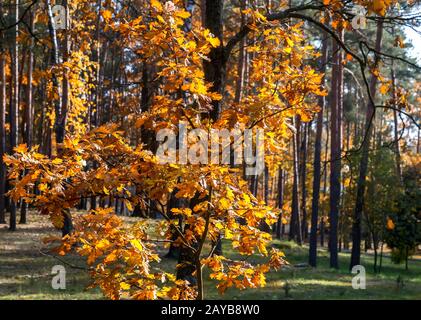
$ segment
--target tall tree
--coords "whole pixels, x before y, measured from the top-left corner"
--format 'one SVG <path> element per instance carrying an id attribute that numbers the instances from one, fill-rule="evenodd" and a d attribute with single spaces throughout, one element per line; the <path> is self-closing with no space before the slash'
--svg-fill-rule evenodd
<path id="1" fill-rule="evenodd" d="M 13 60 L 12 67 L 13 89 L 13 97 L 10 106 L 10 150 L 12 153 L 15 146 L 16 148 L 18 141 L 19 113 L 19 44 L 18 40 L 19 34 L 19 0 L 15 0 L 15 4 L 11 8 L 12 11 L 14 6 L 15 26 L 14 39 L 13 54 L 12 58 Z M 16 207 L 17 205 L 15 201 L 11 201 L 10 206 L 10 215 L 9 230 L 14 231 L 16 230 Z"/>
<path id="2" fill-rule="evenodd" d="M 308 141 L 309 141 L 308 137 L 309 127 L 308 123 L 305 123 L 303 127 L 303 136 L 301 148 L 301 206 L 302 217 L 301 226 L 301 232 L 303 239 L 307 239 L 308 235 L 307 208 L 306 209 L 307 199 L 307 187 L 306 183 L 307 177 L 307 165 L 308 145 Z"/>
<path id="3" fill-rule="evenodd" d="M 401 159 L 399 130 L 398 117 L 397 102 L 396 81 L 395 66 L 395 62 L 396 61 L 392 60 L 391 70 L 392 90 L 392 97 L 393 117 L 394 123 L 393 127 L 394 137 L 395 159 L 396 163 L 396 172 L 400 185 L 404 184 L 403 183 L 402 178 L 402 172 Z"/>
<path id="4" fill-rule="evenodd" d="M 332 53 L 333 51 L 332 85 L 331 106 L 331 129 L 330 178 L 330 209 L 329 222 L 330 220 L 329 237 L 330 267 L 334 268 L 338 268 L 338 230 L 339 208 L 341 188 L 341 181 L 340 177 L 341 173 L 341 120 L 342 98 L 342 82 L 343 76 L 342 53 L 339 44 L 336 40 L 333 40 Z M 340 39 L 343 40 L 343 29 L 340 32 Z"/>
<path id="5" fill-rule="evenodd" d="M 26 144 L 29 150 L 32 146 L 33 132 L 33 106 L 32 99 L 33 84 L 32 86 L 33 78 L 33 73 L 34 55 L 33 51 L 34 47 L 34 39 L 32 36 L 30 40 L 30 45 L 28 54 L 27 71 L 27 82 L 25 100 L 25 104 L 24 123 L 25 127 L 23 140 Z M 19 223 L 21 224 L 25 224 L 27 220 L 27 213 L 28 205 L 26 201 L 22 201 L 21 206 L 20 220 Z M 28 26 L 31 34 L 33 33 L 34 25 L 34 13 L 32 10 L 29 14 L 29 22 Z"/>
<path id="6" fill-rule="evenodd" d="M 373 121 L 375 113 L 375 109 L 374 100 L 376 96 L 376 88 L 378 80 L 376 74 L 371 76 L 369 87 L 370 98 L 367 105 L 365 123 L 365 135 L 362 144 L 362 152 L 359 167 L 359 176 L 357 182 L 357 191 L 354 216 L 353 218 L 352 235 L 352 249 L 350 265 L 350 270 L 356 265 L 360 265 L 361 247 L 361 224 L 362 214 L 364 207 L 364 198 L 366 186 L 366 180 L 369 157 L 369 150 L 373 127 Z M 384 21 L 381 19 L 377 21 L 376 40 L 375 49 L 378 53 L 381 51 Z M 374 64 L 377 67 L 381 57 L 376 53 Z"/>
<path id="7" fill-rule="evenodd" d="M 292 211 L 290 224 L 289 239 L 291 240 L 295 239 L 299 245 L 302 245 L 302 238 L 300 218 L 299 190 L 299 151 L 298 151 L 300 143 L 300 127 L 301 122 L 298 116 L 295 119 L 295 134 L 293 140 L 292 148 L 293 162 L 293 177 L 292 200 Z"/>
<path id="8" fill-rule="evenodd" d="M 318 221 L 319 217 L 318 213 L 319 209 L 321 173 L 321 157 L 322 145 L 321 147 L 323 128 L 323 115 L 326 102 L 325 96 L 319 96 L 318 103 L 320 109 L 317 116 L 316 133 L 314 151 L 314 157 L 313 166 L 314 170 L 313 177 L 312 209 L 311 220 L 311 228 L 309 246 L 309 265 L 315 267 L 317 264 L 317 239 Z M 322 41 L 322 54 L 320 58 L 320 72 L 326 73 L 328 46 L 328 41 L 326 35 Z"/>
<path id="9" fill-rule="evenodd" d="M 276 227 L 276 236 L 278 239 L 282 239 L 284 229 L 283 216 L 284 193 L 285 176 L 285 172 L 280 166 L 278 176 L 278 208 L 281 210 L 278 219 Z"/>
<path id="10" fill-rule="evenodd" d="M 6 167 L 3 161 L 3 155 L 7 152 L 6 139 L 6 80 L 6 66 L 5 62 L 6 56 L 6 51 L 4 37 L 4 32 L 0 32 L 0 223 L 6 223 L 5 219 L 6 199 L 5 192 L 6 194 Z M 0 6 L 0 16 L 3 16 L 2 6 Z"/>

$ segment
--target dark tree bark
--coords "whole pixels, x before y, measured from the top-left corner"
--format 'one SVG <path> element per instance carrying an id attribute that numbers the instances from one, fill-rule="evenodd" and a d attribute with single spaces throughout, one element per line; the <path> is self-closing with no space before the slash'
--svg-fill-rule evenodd
<path id="1" fill-rule="evenodd" d="M 317 265 L 317 241 L 318 217 L 320 194 L 321 170 L 321 151 L 322 147 L 321 144 L 323 128 L 323 114 L 326 102 L 325 96 L 319 96 L 318 103 L 320 110 L 317 116 L 316 136 L 315 138 L 314 157 L 313 168 L 314 166 L 313 181 L 312 208 L 311 223 L 311 228 L 309 246 L 309 264 L 315 268 Z M 320 73 L 325 73 L 326 71 L 328 46 L 327 38 L 323 39 L 322 55 L 320 59 Z"/>
<path id="2" fill-rule="evenodd" d="M 296 117 L 295 120 L 296 133 L 293 139 L 293 178 L 292 201 L 292 212 L 291 216 L 289 236 L 289 240 L 296 240 L 299 245 L 302 245 L 302 237 L 300 225 L 300 219 L 299 196 L 299 184 L 298 153 L 298 148 L 300 140 L 299 130 L 300 128 L 300 121 L 298 117 Z"/>
<path id="3" fill-rule="evenodd" d="M 236 88 L 234 102 L 239 103 L 241 102 L 245 80 L 246 62 L 246 57 L 247 53 L 245 49 L 245 45 L 247 41 L 247 37 L 243 37 L 240 42 L 239 47 L 239 55 L 237 69 L 238 76 L 236 84 Z M 245 10 L 247 6 L 247 0 L 240 0 L 241 18 L 241 23 L 240 28 L 244 27 L 246 23 L 246 19 L 243 10 Z"/>
<path id="4" fill-rule="evenodd" d="M 396 168 L 396 172 L 400 185 L 403 185 L 402 176 L 401 159 L 399 139 L 399 130 L 397 110 L 396 111 L 397 105 L 396 82 L 396 78 L 394 66 L 394 60 L 392 60 L 391 74 L 392 86 L 392 98 L 394 110 L 393 109 L 394 129 L 394 136 L 395 144 L 394 142 L 395 154 Z"/>
<path id="5" fill-rule="evenodd" d="M 65 128 L 64 118 L 62 112 L 62 92 L 60 83 L 58 81 L 56 76 L 54 74 L 53 79 L 53 83 L 58 93 L 59 98 L 55 102 L 55 106 L 56 120 L 54 125 L 55 129 L 56 139 L 56 143 L 62 143 L 64 138 Z M 54 27 L 54 19 L 50 0 L 47 0 L 47 8 L 49 19 L 48 27 L 49 29 L 49 33 L 52 43 L 52 62 L 55 66 L 60 63 L 59 52 L 59 46 L 56 31 Z"/>
<path id="6" fill-rule="evenodd" d="M 221 45 L 212 49 L 209 55 L 209 61 L 204 60 L 204 70 L 206 82 L 213 84 L 211 88 L 212 91 L 217 93 L 224 94 L 226 72 L 226 56 L 223 44 L 223 8 L 224 0 L 205 0 L 205 27 L 209 29 L 212 34 L 220 40 Z M 216 121 L 219 117 L 221 106 L 223 99 L 219 100 L 213 100 L 212 105 L 213 107 L 208 116 L 211 120 Z"/>
<path id="7" fill-rule="evenodd" d="M 269 202 L 269 170 L 267 166 L 265 164 L 264 173 L 264 200 L 266 205 L 269 205 L 268 200 Z M 270 226 L 264 221 L 262 221 L 261 224 L 261 229 L 262 231 L 270 233 L 271 231 Z"/>
<path id="8" fill-rule="evenodd" d="M 306 165 L 307 161 L 308 139 L 308 133 L 309 127 L 308 123 L 305 123 L 303 129 L 303 136 L 301 150 L 301 208 L 302 214 L 301 231 L 303 239 L 307 239 L 308 237 L 307 208 L 306 210 L 307 194 L 307 185 L 306 187 L 307 170 Z"/>
<path id="9" fill-rule="evenodd" d="M 329 240 L 330 262 L 330 267 L 334 268 L 338 268 L 338 231 L 339 209 L 341 186 L 340 180 L 341 172 L 341 120 L 342 98 L 342 82 L 343 76 L 342 53 L 338 44 L 334 39 L 332 48 L 333 54 L 332 85 L 331 116 L 331 151 L 330 174 L 330 217 Z M 343 30 L 339 38 L 343 39 Z"/>
<path id="10" fill-rule="evenodd" d="M 202 4 L 202 11 L 204 8 L 204 26 L 209 29 L 212 34 L 220 40 L 221 45 L 216 48 L 212 48 L 209 54 L 209 61 L 205 60 L 203 61 L 204 68 L 205 80 L 212 84 L 211 90 L 222 95 L 223 95 L 225 83 L 226 65 L 226 56 L 223 44 L 223 25 L 222 21 L 224 0 L 205 0 Z M 197 264 L 195 260 L 197 257 L 191 249 L 186 246 L 182 246 L 180 250 L 180 255 L 178 263 L 177 274 L 177 279 L 186 279 L 192 283 L 195 283 L 196 281 L 192 274 L 195 270 L 199 273 L 201 271 L 196 269 Z M 208 113 L 203 115 L 213 121 L 217 121 L 220 114 L 222 100 L 214 100 L 212 103 L 212 110 Z M 196 204 L 194 199 L 192 199 L 190 205 L 192 208 Z M 194 248 L 199 244 L 195 243 L 191 245 Z M 186 225 L 185 229 L 189 227 Z"/>
<path id="11" fill-rule="evenodd" d="M 18 42 L 19 30 L 19 0 L 15 0 L 14 10 L 15 22 L 16 23 L 14 37 L 13 55 L 12 58 L 13 59 L 12 66 L 13 90 L 13 95 L 11 103 L 10 116 L 10 152 L 13 153 L 13 148 L 17 146 L 18 140 L 18 126 L 19 96 L 19 46 Z M 12 200 L 10 203 L 10 214 L 9 231 L 16 231 L 16 208 L 17 204 Z"/>
<path id="12" fill-rule="evenodd" d="M 360 264 L 361 248 L 361 221 L 364 204 L 364 196 L 366 185 L 366 179 L 369 156 L 369 146 L 373 129 L 373 125 L 372 121 L 375 114 L 374 100 L 376 95 L 377 77 L 372 74 L 370 81 L 369 90 L 373 101 L 370 100 L 367 106 L 365 125 L 366 132 L 362 147 L 362 152 L 359 169 L 359 177 L 357 181 L 357 192 L 352 232 L 352 252 L 351 256 L 350 269 L 354 266 Z M 383 31 L 383 20 L 379 20 L 377 23 L 376 42 L 375 48 L 378 53 L 381 49 Z M 377 65 L 380 59 L 380 58 L 377 54 L 375 60 L 375 65 Z"/>
<path id="13" fill-rule="evenodd" d="M 284 170 L 281 168 L 279 168 L 278 187 L 278 207 L 281 211 L 276 225 L 276 238 L 281 239 L 283 235 L 283 225 L 282 221 L 283 217 L 283 209 L 282 209 L 284 201 Z"/>
<path id="14" fill-rule="evenodd" d="M 27 78 L 27 82 L 25 102 L 25 107 L 24 122 L 25 126 L 24 135 L 24 140 L 29 150 L 32 146 L 33 124 L 33 117 L 32 94 L 33 89 L 32 82 L 33 78 L 33 74 L 34 54 L 33 56 L 34 40 L 31 36 L 31 42 L 28 55 Z M 28 204 L 24 201 L 22 201 L 21 206 L 20 220 L 19 223 L 24 225 L 27 221 L 27 214 Z M 34 26 L 34 14 L 32 11 L 29 16 L 29 27 L 32 33 L 33 32 Z"/>
<path id="15" fill-rule="evenodd" d="M 7 152 L 6 147 L 6 131 L 5 127 L 6 121 L 6 81 L 5 64 L 5 60 L 6 50 L 4 46 L 4 33 L 0 33 L 0 223 L 2 224 L 6 223 L 5 219 L 6 201 L 6 167 L 3 161 L 3 155 Z M 2 7 L 0 6 L 0 16 L 3 16 Z"/>
<path id="16" fill-rule="evenodd" d="M 65 134 L 66 118 L 67 109 L 63 108 L 63 95 L 62 87 L 56 76 L 54 74 L 53 79 L 53 83 L 58 93 L 58 98 L 55 102 L 55 106 L 56 120 L 54 126 L 55 132 L 55 136 L 57 148 L 57 154 L 60 155 L 60 145 L 63 143 Z M 56 30 L 55 29 L 53 23 L 54 20 L 52 12 L 51 1 L 47 0 L 47 8 L 49 19 L 49 33 L 52 43 L 52 63 L 56 65 L 60 63 L 59 51 L 59 47 Z M 63 223 L 62 232 L 63 236 L 68 234 L 72 232 L 73 226 L 70 211 L 64 211 L 63 214 Z M 65 44 L 66 50 L 68 45 L 69 44 Z M 67 18 L 66 21 L 66 29 L 67 27 Z M 67 104 L 67 96 L 65 101 Z M 67 13 L 67 7 L 66 10 Z"/>

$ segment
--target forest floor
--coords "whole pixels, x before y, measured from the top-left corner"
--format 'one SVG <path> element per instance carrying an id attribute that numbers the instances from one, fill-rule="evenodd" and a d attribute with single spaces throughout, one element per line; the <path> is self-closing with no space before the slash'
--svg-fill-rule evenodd
<path id="1" fill-rule="evenodd" d="M 352 274 L 348 271 L 349 253 L 340 253 L 340 270 L 335 270 L 328 267 L 329 260 L 326 248 L 319 249 L 318 269 L 306 267 L 308 250 L 307 246 L 300 247 L 291 242 L 275 240 L 272 245 L 283 250 L 290 265 L 278 271 L 269 273 L 266 287 L 241 291 L 234 289 L 228 289 L 224 296 L 219 296 L 212 280 L 206 280 L 205 299 L 214 299 L 310 299 L 421 299 L 421 259 L 417 258 L 409 260 L 409 270 L 405 271 L 405 266 L 392 264 L 388 256 L 383 259 L 382 274 L 373 274 L 373 256 L 369 254 L 362 255 L 362 265 L 366 266 L 367 278 L 366 290 L 354 290 L 351 285 Z M 29 223 L 25 225 L 18 225 L 17 232 L 8 232 L 6 225 L 0 225 L 0 299 L 104 299 L 99 289 L 85 289 L 89 282 L 89 278 L 86 271 L 66 266 L 66 290 L 54 290 L 51 286 L 52 276 L 51 272 L 53 265 L 64 264 L 53 256 L 45 254 L 46 248 L 41 239 L 52 234 L 60 234 L 50 226 L 47 218 L 32 213 L 29 218 Z M 75 266 L 84 266 L 83 260 L 77 256 L 64 257 L 67 262 Z M 175 267 L 176 261 L 163 258 L 161 266 L 165 265 L 169 268 Z M 224 254 L 232 258 L 237 255 L 224 243 Z M 258 262 L 261 258 L 254 255 L 248 262 Z M 287 296 L 285 288 L 289 288 Z M 129 217 L 124 220 L 134 220 Z"/>

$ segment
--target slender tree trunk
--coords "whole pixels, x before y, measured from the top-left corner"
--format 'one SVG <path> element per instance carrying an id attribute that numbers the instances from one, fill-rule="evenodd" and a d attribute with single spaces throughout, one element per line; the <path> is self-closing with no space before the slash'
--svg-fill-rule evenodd
<path id="1" fill-rule="evenodd" d="M 24 140 L 29 150 L 32 146 L 33 122 L 33 117 L 32 94 L 33 88 L 32 84 L 33 76 L 33 69 L 34 57 L 33 52 L 34 44 L 34 40 L 31 36 L 31 42 L 29 51 L 28 56 L 27 79 L 26 97 L 24 121 L 25 126 L 24 135 Z M 19 223 L 24 225 L 27 221 L 27 214 L 28 204 L 24 201 L 22 201 L 21 208 L 20 219 Z M 29 27 L 32 33 L 34 27 L 34 14 L 35 13 L 31 12 L 29 18 Z"/>
<path id="2" fill-rule="evenodd" d="M 326 131 L 326 142 L 324 156 L 325 161 L 323 167 L 324 174 L 323 175 L 323 196 L 326 197 L 327 195 L 327 189 L 328 181 L 327 183 L 328 169 L 327 171 L 328 164 L 327 159 L 328 159 L 330 135 L 329 134 L 330 130 L 329 129 L 330 116 L 329 115 L 329 110 L 330 109 L 326 108 L 326 123 L 325 127 Z M 325 239 L 325 213 L 323 209 L 322 214 L 320 228 L 320 243 L 321 247 L 324 247 Z"/>
<path id="3" fill-rule="evenodd" d="M 19 0 L 15 0 L 15 13 L 14 11 L 16 27 L 15 28 L 15 35 L 13 53 L 12 73 L 13 81 L 13 98 L 11 103 L 10 118 L 10 150 L 13 154 L 13 148 L 17 146 L 18 140 L 18 126 L 19 100 L 19 46 L 18 42 L 19 30 Z M 17 204 L 12 200 L 10 203 L 10 217 L 9 230 L 14 231 L 16 230 L 16 208 Z"/>
<path id="4" fill-rule="evenodd" d="M 6 223 L 5 217 L 6 203 L 6 167 L 3 161 L 3 155 L 7 152 L 6 147 L 6 131 L 5 127 L 6 121 L 6 86 L 5 59 L 6 51 L 4 45 L 5 45 L 4 38 L 4 33 L 0 33 L 0 223 L 2 224 Z M 0 5 L 0 16 L 3 16 L 2 7 Z"/>
<path id="5" fill-rule="evenodd" d="M 340 50 L 339 44 L 335 41 L 333 41 L 333 58 L 332 81 L 331 121 L 331 152 L 330 175 L 330 213 L 329 217 L 330 222 L 329 235 L 330 268 L 339 268 L 338 259 L 338 232 L 339 210 L 341 187 L 340 181 L 341 171 L 341 120 L 342 98 L 342 82 L 343 76 L 342 53 Z M 340 31 L 340 38 L 343 39 L 343 31 Z"/>
<path id="6" fill-rule="evenodd" d="M 306 206 L 307 198 L 307 189 L 306 185 L 307 171 L 306 165 L 307 161 L 308 145 L 308 135 L 309 125 L 305 122 L 303 129 L 303 135 L 301 151 L 302 155 L 301 168 L 301 208 L 302 214 L 301 231 L 303 240 L 308 238 L 308 233 L 307 212 Z"/>
<path id="7" fill-rule="evenodd" d="M 62 95 L 62 112 L 60 121 L 62 122 L 61 126 L 63 131 L 61 134 L 62 138 L 59 139 L 64 139 L 64 132 L 66 124 L 68 108 L 69 108 L 69 92 L 70 88 L 67 73 L 66 71 L 63 78 L 62 88 L 63 86 Z M 63 59 L 64 63 L 68 61 L 70 52 L 70 45 L 69 32 L 70 26 L 68 25 L 70 22 L 67 16 L 66 19 L 66 28 L 64 31 Z M 66 9 L 66 15 L 68 15 L 68 0 L 64 0 L 63 5 Z"/>
<path id="8" fill-rule="evenodd" d="M 309 249 L 309 264 L 315 268 L 317 265 L 317 242 L 318 216 L 320 193 L 321 171 L 321 144 L 323 128 L 323 116 L 326 100 L 324 96 L 319 96 L 318 103 L 320 110 L 317 116 L 317 120 L 314 155 L 314 160 L 313 165 L 314 169 L 313 178 L 312 212 L 311 219 L 311 227 Z M 320 61 L 320 72 L 325 74 L 326 70 L 328 45 L 327 42 L 327 38 L 323 39 L 322 55 Z"/>
<path id="9" fill-rule="evenodd" d="M 62 116 L 62 92 L 60 83 L 58 81 L 57 77 L 53 74 L 53 83 L 58 93 L 59 98 L 55 102 L 55 109 L 56 117 L 55 126 L 56 144 L 63 142 L 65 127 L 64 119 Z M 56 31 L 54 27 L 54 19 L 52 11 L 51 1 L 47 0 L 47 8 L 49 19 L 49 32 L 52 43 L 52 62 L 55 66 L 60 63 L 59 52 L 59 46 Z"/>
<path id="10" fill-rule="evenodd" d="M 402 185 L 402 176 L 401 161 L 400 148 L 399 137 L 398 122 L 397 109 L 396 111 L 397 106 L 396 83 L 396 79 L 394 65 L 394 60 L 392 60 L 391 74 L 392 84 L 393 107 L 394 107 L 393 113 L 394 125 L 394 138 L 395 142 L 394 144 L 395 150 L 396 172 L 400 184 Z"/>
<path id="11" fill-rule="evenodd" d="M 235 96 L 234 101 L 239 104 L 242 98 L 245 79 L 246 60 L 245 62 L 246 54 L 245 45 L 247 41 L 247 37 L 243 37 L 239 45 L 239 58 L 237 67 L 238 79 L 237 77 Z M 247 0 L 240 0 L 241 18 L 241 29 L 245 25 L 246 21 L 245 15 L 243 12 L 247 6 Z"/>
<path id="12" fill-rule="evenodd" d="M 284 170 L 281 168 L 279 168 L 278 187 L 278 207 L 281 211 L 278 220 L 276 230 L 276 238 L 281 239 L 283 235 L 282 233 L 283 229 L 283 221 L 282 223 L 283 217 L 283 213 L 284 193 Z"/>
<path id="13" fill-rule="evenodd" d="M 61 153 L 60 146 L 64 141 L 66 121 L 66 115 L 67 111 L 63 107 L 63 94 L 62 87 L 60 83 L 55 75 L 53 75 L 53 83 L 58 93 L 58 98 L 55 102 L 55 111 L 56 115 L 55 128 L 55 137 L 57 149 L 57 154 L 59 157 Z M 51 1 L 47 0 L 47 8 L 49 19 L 49 32 L 52 43 L 52 62 L 56 65 L 60 63 L 59 52 L 59 46 L 56 31 L 54 27 L 54 18 L 52 12 Z M 68 234 L 72 231 L 73 227 L 72 222 L 70 211 L 65 211 L 67 212 L 63 212 L 63 221 L 62 234 L 63 236 Z M 68 49 L 68 39 L 66 34 L 65 39 L 65 48 Z M 66 92 L 65 103 L 68 103 L 67 90 Z M 65 27 L 68 28 L 67 23 L 67 17 Z M 67 5 L 66 7 L 66 15 L 67 13 Z"/>
<path id="14" fill-rule="evenodd" d="M 96 78 L 95 101 L 95 112 L 94 117 L 95 126 L 100 126 L 101 112 L 101 75 L 100 77 L 101 69 L 101 65 L 100 61 L 101 53 L 101 40 L 100 33 L 101 29 L 100 24 L 101 14 L 100 14 L 102 6 L 102 0 L 97 0 L 97 12 L 98 12 L 96 24 L 96 44 L 94 58 L 97 64 L 96 75 L 95 73 Z"/>
<path id="15" fill-rule="evenodd" d="M 367 106 L 365 125 L 366 132 L 362 147 L 362 155 L 360 161 L 360 166 L 359 177 L 357 183 L 357 192 L 355 210 L 352 231 L 352 242 L 353 242 L 350 266 L 350 270 L 354 266 L 360 264 L 361 246 L 361 220 L 364 204 L 364 197 L 369 154 L 369 146 L 372 134 L 373 128 L 372 120 L 375 114 L 375 106 L 370 100 Z M 376 42 L 375 47 L 376 51 L 381 51 L 382 38 L 383 34 L 383 20 L 379 20 L 377 23 Z M 374 101 L 376 95 L 377 77 L 372 74 L 370 81 L 369 90 L 373 100 Z M 375 65 L 377 65 L 380 57 L 376 56 L 375 61 Z"/>
<path id="16" fill-rule="evenodd" d="M 298 157 L 298 148 L 300 140 L 299 130 L 300 126 L 300 121 L 297 116 L 295 119 L 296 125 L 296 133 L 293 139 L 293 179 L 292 202 L 292 210 L 290 226 L 290 230 L 289 239 L 291 240 L 296 239 L 298 244 L 302 246 L 302 237 L 300 225 L 300 219 L 299 196 L 299 180 Z"/>
<path id="17" fill-rule="evenodd" d="M 266 205 L 269 205 L 268 200 L 269 202 L 269 170 L 267 166 L 265 164 L 264 173 L 264 200 Z M 261 226 L 262 230 L 266 232 L 270 233 L 270 226 L 264 221 L 262 221 Z"/>
<path id="18" fill-rule="evenodd" d="M 204 67 L 205 79 L 208 83 L 212 83 L 211 91 L 223 94 L 225 88 L 226 66 L 226 58 L 223 43 L 223 10 L 224 0 L 205 0 L 205 27 L 209 29 L 213 35 L 219 39 L 221 44 L 218 48 L 213 48 L 209 54 L 209 61 L 204 59 Z M 212 103 L 213 108 L 207 116 L 214 121 L 218 120 L 221 110 L 221 106 L 223 99 L 219 100 L 213 100 Z"/>

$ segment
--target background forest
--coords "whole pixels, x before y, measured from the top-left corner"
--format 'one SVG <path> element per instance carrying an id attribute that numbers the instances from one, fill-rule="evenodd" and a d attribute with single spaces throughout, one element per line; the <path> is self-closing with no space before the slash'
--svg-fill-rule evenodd
<path id="1" fill-rule="evenodd" d="M 419 1 L 255 0 L 2 0 L 0 10 L 0 299 L 102 298 L 119 299 L 213 299 L 234 298 L 279 299 L 421 299 L 421 149 L 420 142 L 421 108 L 420 44 L 407 39 L 408 34 L 420 35 L 421 14 Z M 211 136 L 213 130 L 264 130 L 264 161 L 262 173 L 247 175 L 247 165 L 235 163 L 232 156 L 225 162 L 199 163 L 183 162 L 183 146 L 203 146 L 193 153 L 208 152 L 211 146 L 202 144 L 203 137 L 191 136 L 176 145 L 177 163 L 159 162 L 157 133 L 164 129 L 172 130 L 181 139 L 180 123 L 190 130 L 202 129 Z M 62 263 L 68 272 L 67 290 L 51 289 L 51 266 Z M 367 290 L 355 290 L 351 288 L 352 267 L 364 265 L 367 275 Z M 234 138 L 224 142 L 229 151 L 237 150 Z M 251 148 L 257 152 L 257 138 Z"/>

